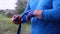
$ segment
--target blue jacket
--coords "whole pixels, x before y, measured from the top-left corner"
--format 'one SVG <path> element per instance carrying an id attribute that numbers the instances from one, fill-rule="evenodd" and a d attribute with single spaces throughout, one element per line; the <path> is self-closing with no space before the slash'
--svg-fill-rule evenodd
<path id="1" fill-rule="evenodd" d="M 30 34 L 60 34 L 60 0 L 29 0 L 29 1 L 25 10 L 22 14 L 23 16 L 25 12 L 26 13 L 29 9 L 36 10 L 42 10 L 42 14 L 41 17 L 43 18 L 39 19 L 36 17 L 32 17 L 31 20 L 31 25 Z"/>

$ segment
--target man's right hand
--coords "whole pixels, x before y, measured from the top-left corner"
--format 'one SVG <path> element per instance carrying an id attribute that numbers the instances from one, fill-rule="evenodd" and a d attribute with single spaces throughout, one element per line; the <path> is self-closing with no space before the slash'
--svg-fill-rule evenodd
<path id="1" fill-rule="evenodd" d="M 21 22 L 21 16 L 19 15 L 14 15 L 12 18 L 12 22 L 15 24 L 20 24 Z"/>

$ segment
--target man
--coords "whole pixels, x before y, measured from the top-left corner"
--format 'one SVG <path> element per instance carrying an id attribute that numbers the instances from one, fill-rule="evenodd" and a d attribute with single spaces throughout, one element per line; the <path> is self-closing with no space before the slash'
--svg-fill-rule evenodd
<path id="1" fill-rule="evenodd" d="M 60 0 L 29 0 L 29 2 L 24 12 L 21 14 L 21 20 L 20 20 L 21 22 L 26 22 L 26 21 L 31 19 L 31 30 L 30 30 L 30 34 L 60 34 Z M 19 24 L 19 22 L 18 21 L 15 21 L 14 23 L 18 23 Z M 13 22 L 18 16 L 17 17 L 15 16 L 15 19 L 13 19 Z M 13 17 L 14 18 L 14 17 Z"/>

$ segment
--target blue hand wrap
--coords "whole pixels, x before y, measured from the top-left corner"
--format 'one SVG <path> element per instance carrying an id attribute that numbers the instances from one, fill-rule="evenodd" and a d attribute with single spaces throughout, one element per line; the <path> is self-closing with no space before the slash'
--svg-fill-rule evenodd
<path id="1" fill-rule="evenodd" d="M 32 10 L 31 9 L 27 15 L 29 20 L 30 19 L 32 18 L 30 17 L 34 17 L 33 13 L 35 12 Z"/>
<path id="2" fill-rule="evenodd" d="M 28 20 L 32 18 L 30 17 L 34 17 L 33 12 L 35 11 L 31 10 L 29 10 L 23 14 L 22 15 L 22 23 L 25 23 L 26 21 L 26 14 L 28 16 Z"/>

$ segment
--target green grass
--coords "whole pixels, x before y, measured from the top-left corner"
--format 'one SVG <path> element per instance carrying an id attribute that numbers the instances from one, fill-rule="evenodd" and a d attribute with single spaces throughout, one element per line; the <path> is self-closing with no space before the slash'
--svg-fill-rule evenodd
<path id="1" fill-rule="evenodd" d="M 0 34 L 3 33 L 1 34 L 5 34 L 7 32 L 16 32 L 17 30 L 17 25 L 13 24 L 13 21 L 12 23 L 11 18 L 8 18 L 4 16 L 0 15 Z"/>
<path id="2" fill-rule="evenodd" d="M 16 34 L 18 26 L 19 25 L 14 24 L 11 20 L 11 18 L 8 18 L 4 16 L 0 15 L 0 34 Z M 22 33 L 24 34 L 28 34 L 29 32 L 29 25 L 27 24 L 22 24 L 22 28 L 20 29 L 22 29 Z"/>

